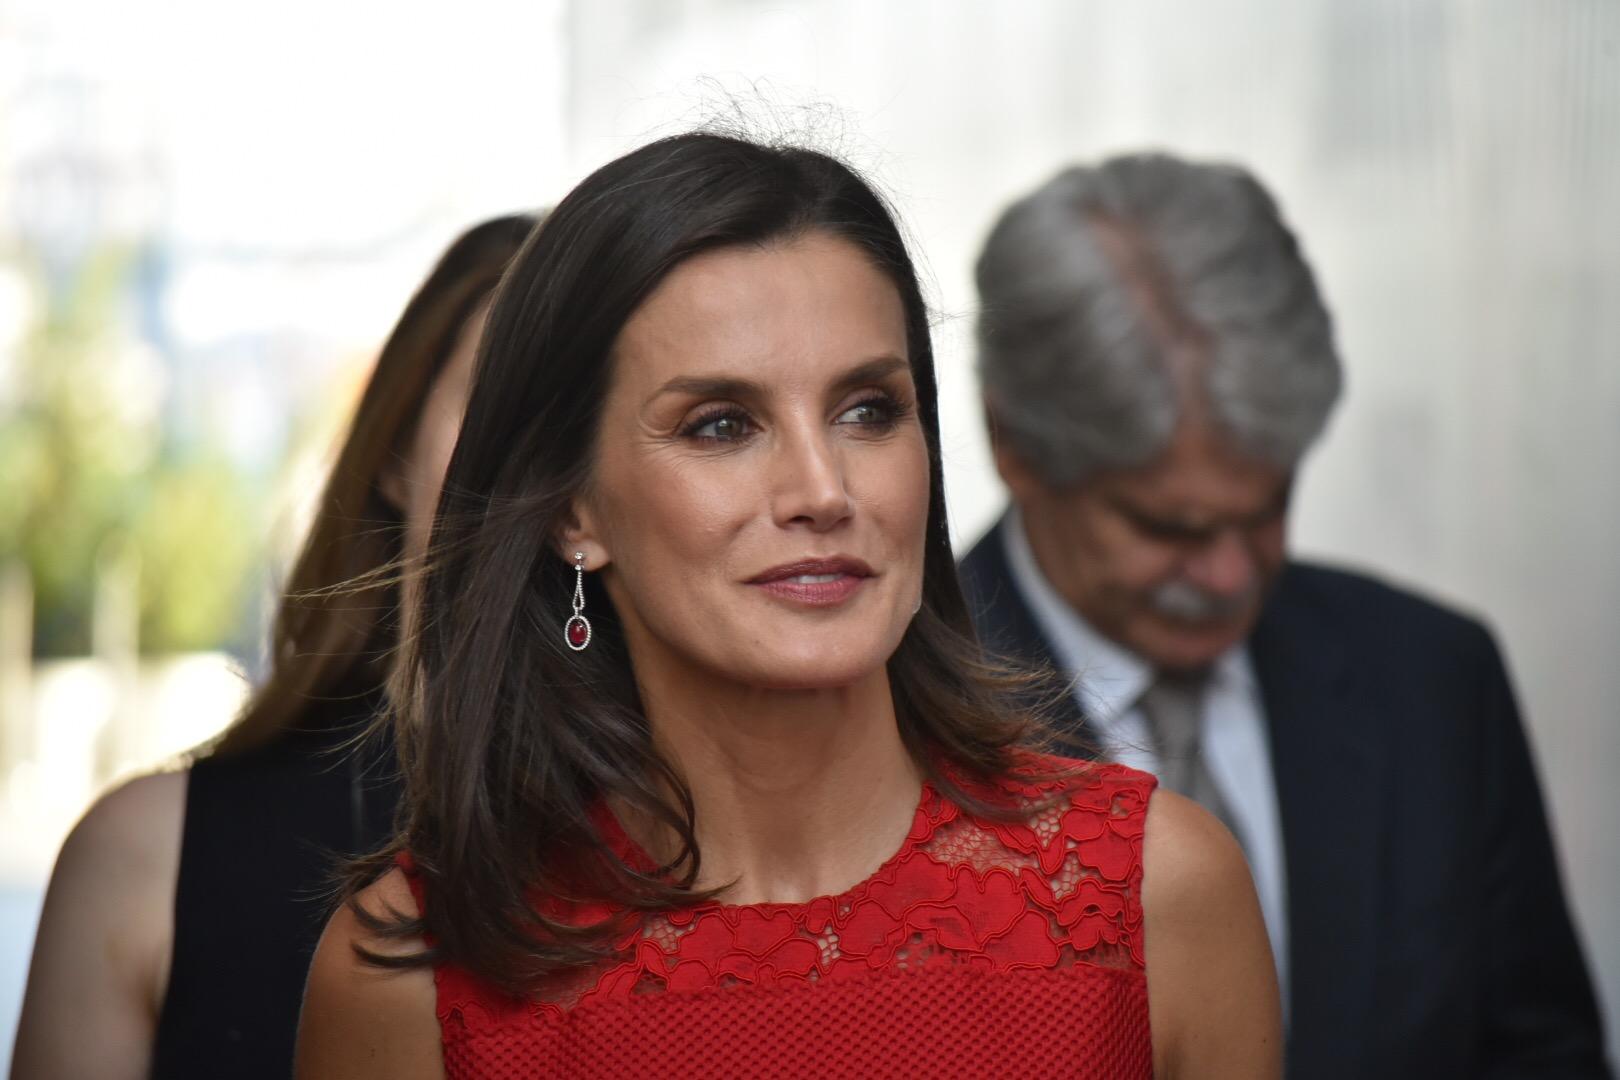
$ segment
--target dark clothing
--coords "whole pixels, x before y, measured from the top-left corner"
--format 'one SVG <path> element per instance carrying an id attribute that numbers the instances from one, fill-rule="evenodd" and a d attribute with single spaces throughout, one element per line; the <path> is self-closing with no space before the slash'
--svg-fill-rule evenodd
<path id="1" fill-rule="evenodd" d="M 312 710 L 304 730 L 285 734 L 269 745 L 231 757 L 200 759 L 190 770 L 176 893 L 174 940 L 168 988 L 154 1043 L 153 1078 L 287 1078 L 292 1074 L 297 1022 L 308 965 L 331 908 L 337 858 L 374 851 L 389 837 L 399 790 L 390 746 L 352 750 L 347 742 L 369 722 L 376 698 L 331 703 Z"/>
<path id="2" fill-rule="evenodd" d="M 1283 573 L 1248 644 L 1263 699 L 1282 826 L 1289 913 L 1288 1076 L 1301 1078 L 1606 1077 L 1601 1028 L 1590 980 L 1570 919 L 1533 763 L 1503 661 L 1488 631 L 1475 621 L 1360 575 L 1291 563 Z M 960 567 L 980 636 L 993 651 L 1052 665 L 1051 652 L 1009 570 L 999 525 L 966 556 Z M 1071 703 L 1070 721 L 1084 727 L 1078 706 Z"/>

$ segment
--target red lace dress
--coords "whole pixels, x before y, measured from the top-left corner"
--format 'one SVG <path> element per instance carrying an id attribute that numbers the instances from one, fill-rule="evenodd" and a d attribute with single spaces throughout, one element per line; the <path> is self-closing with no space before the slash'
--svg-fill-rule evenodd
<path id="1" fill-rule="evenodd" d="M 976 820 L 926 786 L 912 828 L 901 848 L 873 876 L 840 895 L 797 904 L 701 905 L 648 920 L 621 941 L 622 958 L 539 1000 L 514 1000 L 454 965 L 437 969 L 437 1003 L 447 1076 L 455 1078 L 687 1076 L 816 1077 L 985 1076 L 1127 1078 L 1152 1076 L 1140 893 L 1143 825 L 1154 778 L 1118 765 L 1097 765 L 1068 795 L 1014 824 Z M 1034 805 L 1051 793 L 1037 786 L 1009 782 L 1007 794 Z M 644 859 L 619 832 L 624 857 Z"/>

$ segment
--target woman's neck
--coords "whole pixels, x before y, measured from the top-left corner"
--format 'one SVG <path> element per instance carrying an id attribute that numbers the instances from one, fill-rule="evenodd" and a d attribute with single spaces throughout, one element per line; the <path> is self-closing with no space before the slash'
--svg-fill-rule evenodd
<path id="1" fill-rule="evenodd" d="M 690 689 L 643 686 L 643 698 L 657 745 L 689 783 L 695 805 L 697 838 L 702 852 L 699 888 L 724 888 L 718 898 L 725 903 L 798 902 L 843 891 L 869 876 L 900 847 L 911 826 L 920 796 L 921 778 L 899 735 L 885 670 L 859 683 L 831 690 L 775 691 L 715 685 L 712 679 Z M 627 821 L 632 834 L 662 860 L 672 854 L 673 839 L 651 837 L 649 829 Z"/>

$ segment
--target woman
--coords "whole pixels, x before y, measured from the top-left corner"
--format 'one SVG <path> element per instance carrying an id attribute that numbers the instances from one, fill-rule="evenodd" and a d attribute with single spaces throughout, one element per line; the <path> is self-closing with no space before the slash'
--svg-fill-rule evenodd
<path id="1" fill-rule="evenodd" d="M 421 552 L 450 449 L 456 438 L 489 295 L 536 219 L 511 215 L 482 223 L 454 242 L 405 309 L 382 351 L 326 488 L 275 622 L 270 675 L 218 743 L 187 770 L 137 778 L 98 800 L 65 843 L 47 895 L 20 1024 L 13 1074 L 20 1077 L 285 1077 L 291 1070 L 298 1000 L 322 920 L 333 855 L 373 851 L 391 830 L 398 783 L 382 760 L 343 753 L 376 711 L 396 640 L 397 589 L 384 569 L 399 561 L 403 522 L 408 551 Z M 370 582 L 357 592 L 336 588 L 358 577 Z"/>
<path id="2" fill-rule="evenodd" d="M 1030 724 L 1005 704 L 1012 682 L 981 662 L 954 570 L 946 525 L 929 325 L 910 258 L 883 201 L 844 165 L 820 154 L 695 133 L 655 143 L 603 167 L 560 204 L 513 267 L 491 314 L 465 430 L 451 463 L 422 594 L 422 631 L 403 661 L 395 698 L 407 804 L 397 850 L 364 866 L 373 877 L 331 921 L 313 962 L 297 1050 L 300 1077 L 723 1075 L 911 1076 L 933 1074 L 1258 1077 L 1279 1075 L 1277 987 L 1249 876 L 1230 837 L 1194 806 L 1121 766 L 1080 766 L 1020 750 Z"/>

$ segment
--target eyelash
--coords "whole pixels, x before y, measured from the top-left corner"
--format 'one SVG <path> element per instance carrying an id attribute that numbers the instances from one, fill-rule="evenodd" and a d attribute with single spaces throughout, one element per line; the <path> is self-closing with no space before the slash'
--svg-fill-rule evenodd
<path id="1" fill-rule="evenodd" d="M 700 414 L 681 429 L 680 436 L 697 442 L 711 444 L 738 443 L 749 437 L 752 433 L 727 438 L 696 434 L 704 428 L 720 420 L 735 419 L 751 425 L 752 420 L 744 410 L 734 405 L 720 405 Z M 838 415 L 843 415 L 859 408 L 877 406 L 886 414 L 880 419 L 862 423 L 852 422 L 881 434 L 886 433 L 911 412 L 911 405 L 886 392 L 877 391 L 851 404 Z"/>

